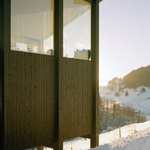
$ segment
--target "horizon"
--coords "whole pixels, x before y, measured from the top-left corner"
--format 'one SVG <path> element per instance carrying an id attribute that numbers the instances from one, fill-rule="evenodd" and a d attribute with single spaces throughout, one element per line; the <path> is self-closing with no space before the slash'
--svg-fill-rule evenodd
<path id="1" fill-rule="evenodd" d="M 99 57 L 100 61 L 99 68 L 99 82 L 101 87 L 107 84 L 109 80 L 113 79 L 115 77 L 121 78 L 133 70 L 142 67 L 150 65 L 149 55 L 150 57 L 150 46 L 149 42 L 150 36 L 150 30 L 149 26 L 150 26 L 149 16 L 150 12 L 149 8 L 150 4 L 150 1 L 146 0 L 141 1 L 137 0 L 129 0 L 125 1 L 115 0 L 113 1 L 109 0 L 105 0 L 100 3 L 100 21 L 99 25 L 100 29 L 99 35 L 100 35 L 99 45 L 100 53 Z"/>

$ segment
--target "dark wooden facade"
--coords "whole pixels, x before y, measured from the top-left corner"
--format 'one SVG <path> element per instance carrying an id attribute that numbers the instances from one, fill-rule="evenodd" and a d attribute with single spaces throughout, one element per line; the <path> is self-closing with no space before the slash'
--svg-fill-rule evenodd
<path id="1" fill-rule="evenodd" d="M 0 1 L 0 148 L 1 150 L 5 147 L 3 147 L 4 139 L 3 141 L 4 137 L 4 133 L 3 135 L 4 131 L 3 133 L 4 130 L 3 125 L 4 127 L 4 122 L 3 107 L 4 105 L 3 104 L 4 94 L 3 96 L 4 92 L 4 84 L 3 86 L 4 80 L 4 1 Z"/>
<path id="2" fill-rule="evenodd" d="M 63 4 L 62 0 L 55 0 L 55 18 L 54 23 L 55 27 L 54 36 L 54 44 L 55 56 L 42 55 L 36 54 L 12 51 L 10 49 L 10 0 L 1 0 L 0 3 L 0 67 L 0 115 L 1 145 L 1 149 L 6 150 L 21 150 L 42 145 L 49 147 L 52 147 L 57 150 L 62 150 L 64 140 L 79 136 L 87 137 L 91 138 L 91 147 L 98 146 L 98 76 L 98 46 L 99 41 L 98 36 L 99 8 L 99 1 L 95 0 L 91 0 L 92 8 L 92 39 L 91 43 L 92 47 L 92 61 L 63 58 L 62 54 L 63 48 L 63 22 L 62 20 Z"/>

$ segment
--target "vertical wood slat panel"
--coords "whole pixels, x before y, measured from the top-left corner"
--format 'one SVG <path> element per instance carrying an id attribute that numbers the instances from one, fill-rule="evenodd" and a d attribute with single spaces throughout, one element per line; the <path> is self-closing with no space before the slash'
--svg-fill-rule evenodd
<path id="1" fill-rule="evenodd" d="M 0 149 L 3 149 L 4 132 L 3 123 L 4 119 L 3 118 L 3 103 L 4 95 L 3 97 L 4 93 L 4 84 L 3 86 L 4 82 L 4 17 L 5 19 L 4 14 L 4 0 L 1 0 L 0 9 L 0 134 L 1 132 L 0 137 Z"/>
<path id="2" fill-rule="evenodd" d="M 46 102 L 46 92 L 45 94 L 46 89 L 45 74 L 43 77 L 43 73 L 44 74 L 47 72 L 42 72 L 42 68 L 40 72 L 41 73 L 40 77 L 41 75 L 41 95 L 40 99 L 41 103 L 41 135 L 42 139 L 41 140 L 41 144 L 39 145 L 42 145 L 46 142 L 44 142 L 46 139 L 45 140 L 46 136 L 44 136 L 46 133 L 46 129 L 45 131 L 46 127 L 45 129 L 46 119 L 46 113 L 45 108 L 46 104 L 45 106 Z M 41 64 L 41 69 L 42 67 L 44 71 L 46 69 L 45 64 L 46 60 L 45 62 L 45 57 L 41 57 L 41 61 L 44 62 L 44 63 L 43 67 Z"/>
<path id="3" fill-rule="evenodd" d="M 76 64 L 76 60 L 73 59 L 70 63 L 69 66 L 69 75 L 71 76 L 70 81 L 70 93 L 69 97 L 70 105 L 70 112 L 69 110 L 70 117 L 69 117 L 71 122 L 70 123 L 70 130 L 71 130 L 70 132 L 74 135 L 76 135 L 76 130 L 77 126 L 76 121 L 77 123 L 76 113 L 77 109 L 76 104 L 77 106 L 76 99 L 76 70 L 77 72 Z"/>
<path id="4" fill-rule="evenodd" d="M 38 62 L 38 57 L 35 57 L 35 55 L 32 59 L 33 63 L 32 61 L 33 66 L 32 70 L 32 74 L 34 74 L 32 77 L 32 84 L 33 94 L 32 92 L 33 96 L 33 103 L 34 107 L 33 105 L 34 109 L 33 114 L 34 122 L 34 126 L 33 130 L 35 131 L 33 131 L 34 135 L 33 133 L 34 144 L 37 145 L 38 143 L 38 119 L 39 118 L 35 117 L 38 113 L 38 106 L 37 108 L 38 99 L 37 88 L 38 90 L 37 83 L 38 76 L 37 74 L 38 70 L 37 68 L 39 67 Z"/>
<path id="5" fill-rule="evenodd" d="M 72 66 L 74 71 L 73 84 L 73 91 L 74 89 L 73 94 L 73 98 L 74 96 L 73 101 L 73 107 L 74 105 L 73 116 L 74 120 L 72 121 L 74 121 L 74 125 L 75 127 L 72 126 L 72 130 L 74 130 L 74 134 L 77 135 L 77 130 L 78 126 L 77 122 L 78 118 L 77 113 L 78 110 L 77 105 L 77 71 L 78 67 L 77 69 L 77 63 L 75 59 L 73 61 L 73 66 Z"/>
<path id="6" fill-rule="evenodd" d="M 87 80 L 88 72 L 87 71 L 87 67 L 85 63 L 83 64 L 84 68 L 82 69 L 83 73 L 82 83 L 83 85 L 82 84 L 83 94 L 82 96 L 83 100 L 82 106 L 83 108 L 82 107 L 83 111 L 82 110 L 83 114 L 82 112 L 83 117 L 82 115 L 83 123 L 83 130 L 82 128 L 84 135 L 86 131 L 87 133 L 87 125 L 88 121 L 87 123 L 88 118 L 87 113 L 88 109 L 87 111 L 88 107 L 87 108 L 88 103 L 88 96 L 87 98 L 88 94 L 87 87 L 90 85 L 88 84 L 87 86 L 88 81 Z M 85 73 L 86 71 L 86 75 Z"/>
<path id="7" fill-rule="evenodd" d="M 72 89 L 73 83 L 72 85 L 73 81 L 72 77 L 73 79 L 73 73 L 75 73 L 71 71 L 73 71 L 72 68 L 72 64 L 71 66 L 72 62 L 71 60 L 69 64 L 68 62 L 68 71 L 67 69 L 68 73 L 68 78 L 69 88 L 67 92 L 68 92 L 68 98 L 69 110 L 68 109 L 69 118 L 68 116 L 69 121 L 68 119 L 69 123 L 69 133 L 71 133 L 74 135 L 73 131 L 72 133 L 73 120 L 74 119 L 73 116 L 73 109 L 74 111 L 73 102 L 73 97 L 72 93 L 73 93 Z"/>
<path id="8" fill-rule="evenodd" d="M 46 89 L 46 81 L 45 77 L 51 81 L 47 83 L 55 84 L 54 79 L 54 75 L 50 75 L 53 77 L 53 81 L 49 78 L 50 68 L 46 71 L 42 72 L 42 71 L 47 69 L 46 65 L 48 61 L 46 61 L 44 57 L 35 57 L 32 54 L 32 58 L 29 54 L 20 54 L 20 56 L 17 55 L 17 65 L 16 63 L 17 68 L 16 72 L 17 76 L 15 80 L 23 78 L 23 80 L 17 84 L 17 88 L 23 88 L 17 91 L 17 103 L 16 101 L 17 106 L 22 104 L 26 108 L 20 107 L 18 111 L 20 114 L 19 116 L 17 112 L 17 124 L 20 128 L 17 133 L 17 138 L 21 132 L 25 139 L 21 138 L 22 142 L 27 144 L 25 144 L 27 148 L 35 144 L 41 145 L 43 143 L 49 145 L 46 139 L 47 130 L 50 131 L 49 127 L 53 123 L 53 128 L 55 123 L 49 122 L 50 117 L 46 118 L 48 112 L 49 115 L 54 111 L 50 111 L 47 107 L 47 104 L 54 106 L 54 102 L 52 100 L 51 104 L 48 99 L 52 96 L 46 97 L 46 93 L 44 90 L 48 91 L 50 87 Z M 63 111 L 65 118 L 64 118 L 66 126 L 64 131 L 68 131 L 63 138 L 71 138 L 75 136 L 85 135 L 90 134 L 91 126 L 86 125 L 91 121 L 91 117 L 89 111 L 91 112 L 91 100 L 88 96 L 91 92 L 89 85 L 91 86 L 90 82 L 91 78 L 88 74 L 90 73 L 88 68 L 91 62 L 80 61 L 74 60 L 66 60 L 64 63 L 65 67 L 64 68 L 64 79 L 67 81 L 64 81 L 64 90 L 65 94 L 62 94 L 65 101 L 61 104 L 63 104 Z M 42 130 L 47 122 L 46 119 L 48 119 L 49 124 L 47 125 L 47 129 Z M 24 117 L 25 122 L 21 121 L 20 117 Z M 24 97 L 19 96 L 22 92 Z M 18 61 L 25 61 L 21 62 L 18 66 Z M 16 73 L 11 72 L 12 76 Z M 11 94 L 16 91 L 10 91 Z M 55 117 L 52 117 L 53 122 Z M 23 102 L 19 100 L 22 98 Z M 19 131 L 22 129 L 24 131 Z"/>
<path id="9" fill-rule="evenodd" d="M 78 118 L 77 122 L 78 126 L 78 130 L 77 133 L 80 134 L 82 133 L 83 126 L 82 115 L 82 110 L 83 100 L 82 96 L 83 92 L 83 89 L 81 88 L 83 84 L 82 85 L 83 72 L 80 70 L 82 70 L 82 66 L 80 61 L 78 61 L 77 64 L 77 103 L 78 107 L 77 114 Z"/>
<path id="10" fill-rule="evenodd" d="M 55 125 L 55 118 L 56 112 L 55 108 L 51 108 L 51 107 L 55 107 L 55 93 L 54 95 L 55 91 L 55 60 L 53 56 L 52 59 L 47 59 L 46 64 L 48 64 L 48 66 L 46 66 L 47 73 L 45 74 L 47 75 L 46 79 L 49 79 L 47 80 L 51 82 L 48 82 L 46 81 L 47 88 L 46 93 L 46 101 L 47 99 L 46 105 L 47 103 L 46 107 L 47 108 L 46 110 L 47 114 L 46 121 L 47 119 L 46 129 L 47 129 L 46 133 L 50 133 L 52 134 L 47 134 L 47 138 L 51 140 L 49 141 L 53 141 L 54 140 L 55 130 L 54 131 Z M 48 143 L 46 142 L 45 146 L 48 146 Z M 50 89 L 52 90 L 49 90 Z"/>
<path id="11" fill-rule="evenodd" d="M 20 71 L 20 76 L 18 76 L 18 73 L 16 77 L 18 81 L 16 84 L 17 88 L 17 103 L 16 101 L 17 105 L 16 103 L 17 107 L 17 118 L 21 118 L 23 120 L 21 121 L 17 121 L 17 139 L 20 139 L 20 142 L 18 144 L 18 149 L 22 149 L 22 145 L 25 145 L 26 133 L 26 131 L 24 127 L 26 119 L 22 112 L 25 111 L 24 102 L 23 104 L 24 100 L 24 94 L 22 89 L 22 85 L 24 80 L 23 74 L 24 76 L 24 72 L 22 68 L 23 68 L 24 64 L 23 61 L 24 63 L 24 58 L 23 56 L 19 54 L 17 57 L 17 59 L 20 63 L 20 65 L 17 65 L 17 69 L 19 73 Z M 18 94 L 19 93 L 21 94 Z"/>
<path id="12" fill-rule="evenodd" d="M 65 125 L 66 132 L 64 132 L 64 137 L 68 137 L 69 129 L 69 123 L 68 125 L 69 122 L 65 120 L 68 120 L 68 107 L 69 109 L 68 105 L 67 92 L 66 92 L 68 88 L 67 72 L 66 73 L 67 67 L 67 62 L 65 58 L 62 62 L 64 74 L 63 72 L 62 77 L 62 82 L 63 80 L 62 85 L 62 91 L 61 95 L 63 99 L 64 103 L 64 107 L 63 105 L 64 108 L 63 115 L 65 119 L 64 123 Z"/>
<path id="13" fill-rule="evenodd" d="M 5 130 L 6 137 L 5 140 L 5 149 L 23 149 L 33 147 L 40 145 L 45 145 L 50 147 L 50 146 L 54 141 L 55 114 L 55 98 L 54 94 L 55 84 L 55 75 L 54 58 L 52 57 L 32 54 L 16 52 L 9 52 L 8 59 L 9 61 L 6 67 L 8 73 L 6 77 L 8 85 L 5 86 L 5 91 L 7 94 L 5 98 L 5 115 Z"/>
<path id="14" fill-rule="evenodd" d="M 93 104 L 93 96 L 94 98 L 93 92 L 88 92 L 88 98 L 92 100 L 87 101 L 89 102 L 88 105 L 88 111 L 89 109 L 88 114 L 89 118 L 88 121 L 88 125 L 89 133 L 93 132 L 92 131 L 92 127 L 93 121 L 92 122 L 93 115 L 92 111 L 93 113 L 93 107 L 91 110 L 91 108 Z M 89 83 L 88 90 L 88 91 L 92 91 L 93 87 L 92 80 L 92 64 L 91 62 L 90 67 L 88 67 L 88 72 L 89 72 L 88 76 L 90 77 L 88 77 L 89 81 L 87 81 L 91 83 L 90 85 Z"/>
<path id="15" fill-rule="evenodd" d="M 27 140 L 26 145 L 30 144 L 29 145 L 29 146 L 32 145 L 32 123 L 34 119 L 33 117 L 32 119 L 32 79 L 31 81 L 32 77 L 32 72 L 31 74 L 32 66 L 32 58 L 30 54 L 28 54 L 28 57 L 26 59 L 26 70 L 25 74 L 26 78 L 26 87 L 25 92 L 26 98 L 25 102 L 26 100 L 26 118 L 27 116 L 26 124 L 27 130 L 26 128 L 27 132 L 27 137 L 26 135 Z"/>
<path id="16" fill-rule="evenodd" d="M 47 141 L 45 134 L 47 133 L 47 129 L 45 128 L 47 120 L 47 114 L 50 114 L 45 110 L 49 110 L 47 109 L 46 108 L 47 104 L 46 95 L 46 88 L 47 90 L 46 83 L 47 82 L 46 73 L 44 76 L 43 73 L 41 70 L 41 90 L 43 94 L 42 93 L 41 100 L 41 117 L 42 115 L 41 122 L 42 133 L 41 131 L 42 135 L 40 136 L 42 137 L 41 141 L 42 141 L 41 145 L 46 143 L 45 141 Z M 45 57 L 42 57 L 41 61 L 44 62 L 43 70 L 47 70 L 48 67 L 50 70 L 49 64 L 46 64 L 47 61 L 46 61 Z M 48 71 L 44 72 L 47 73 L 47 72 Z M 46 111 L 43 111 L 44 110 Z"/>
<path id="17" fill-rule="evenodd" d="M 67 106 L 66 111 L 67 109 L 66 113 L 67 117 L 65 121 L 68 123 L 68 137 L 70 132 L 71 132 L 70 129 L 70 106 L 69 93 L 68 91 L 70 90 L 70 86 L 69 82 L 70 84 L 69 70 L 69 64 L 66 59 L 66 67 L 67 65 L 66 70 L 66 82 L 67 80 L 66 84 L 67 82 L 67 87 L 65 93 L 66 91 L 66 100 Z"/>
<path id="18" fill-rule="evenodd" d="M 17 110 L 15 102 L 16 100 L 16 93 L 13 91 L 16 91 L 16 79 L 15 81 L 16 75 L 16 55 L 13 56 L 15 57 L 11 57 L 13 55 L 10 55 L 10 59 L 8 62 L 8 68 L 12 68 L 12 71 L 8 70 L 8 80 L 12 81 L 8 83 L 7 88 L 8 88 L 10 92 L 7 93 L 7 103 L 5 103 L 8 118 L 7 119 L 7 123 L 6 127 L 7 133 L 6 132 L 8 142 L 11 143 L 6 147 L 9 149 L 13 146 L 15 150 L 16 148 L 16 144 L 17 146 L 16 139 L 16 125 L 17 127 L 16 120 L 17 122 L 16 115 L 16 108 Z M 11 106 L 10 108 L 8 107 Z"/>
<path id="19" fill-rule="evenodd" d="M 92 114 L 91 116 L 92 108 L 92 100 L 93 102 L 91 83 L 92 85 L 92 80 L 91 76 L 92 72 L 90 72 L 92 68 L 91 62 L 73 59 L 68 59 L 64 58 L 63 62 L 63 72 L 62 79 L 64 79 L 62 85 L 63 85 L 62 92 L 62 98 L 65 102 L 63 104 L 62 108 L 65 109 L 61 112 L 64 112 L 64 119 L 65 125 L 64 130 L 68 133 L 64 133 L 64 138 L 66 139 L 78 136 L 82 136 L 91 134 L 92 130 L 92 126 L 90 125 L 92 124 L 88 125 L 89 121 L 91 124 L 92 118 Z M 91 67 L 91 69 L 88 68 Z"/>
<path id="20" fill-rule="evenodd" d="M 36 106 L 37 104 L 36 108 L 37 106 L 37 113 L 35 117 L 36 117 L 37 121 L 37 143 L 40 143 L 41 139 L 41 114 L 40 116 L 41 108 L 40 110 L 41 104 L 41 100 L 40 102 L 41 94 L 41 90 L 40 92 L 41 87 L 40 76 L 40 72 L 41 66 L 40 65 L 41 59 L 40 61 L 41 57 L 39 57 L 37 61 L 37 65 L 38 69 L 36 67 L 37 71 L 37 80 L 36 78 L 37 85 L 36 83 L 37 87 L 37 92 L 36 90 L 37 94 L 36 92 L 37 96 Z"/>
<path id="21" fill-rule="evenodd" d="M 3 84 L 4 80 L 3 82 L 4 78 L 4 72 L 3 67 L 4 69 L 4 64 L 3 59 L 4 61 L 4 57 L 1 47 L 2 49 L 2 45 L 0 42 L 0 134 L 1 132 L 0 137 L 0 149 L 3 149 L 3 139 L 4 139 L 3 135 L 4 137 L 3 132 L 4 132 L 3 125 Z M 1 36 L 2 36 L 2 32 L 0 31 Z M 2 25 L 1 28 L 3 29 Z M 2 19 L 1 16 L 0 19 Z M 1 25 L 1 21 L 0 23 Z"/>

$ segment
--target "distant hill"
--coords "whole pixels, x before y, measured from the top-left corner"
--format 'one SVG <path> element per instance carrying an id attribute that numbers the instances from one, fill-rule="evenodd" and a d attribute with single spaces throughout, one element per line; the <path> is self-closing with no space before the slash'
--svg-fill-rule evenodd
<path id="1" fill-rule="evenodd" d="M 130 73 L 125 76 L 124 77 L 122 81 L 122 83 L 125 87 L 130 88 L 137 88 L 139 86 L 145 86 L 150 87 L 150 65 L 148 66 L 139 68 L 130 72 Z"/>
<path id="2" fill-rule="evenodd" d="M 112 86 L 114 87 L 118 86 L 128 88 L 136 88 L 140 86 L 145 86 L 150 87 L 150 65 L 147 65 L 149 66 L 139 68 L 130 72 L 130 73 L 126 75 L 122 78 L 118 78 L 116 77 L 111 80 L 108 82 L 108 86 Z"/>

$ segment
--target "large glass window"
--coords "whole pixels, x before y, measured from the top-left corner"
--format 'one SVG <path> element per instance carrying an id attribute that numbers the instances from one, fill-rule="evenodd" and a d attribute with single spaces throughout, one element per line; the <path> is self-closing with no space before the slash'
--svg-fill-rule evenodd
<path id="1" fill-rule="evenodd" d="M 64 0 L 63 23 L 64 27 L 63 28 L 63 50 L 64 48 L 63 55 L 64 57 L 80 59 L 89 60 L 91 59 L 90 54 L 91 56 L 91 4 L 83 0 Z"/>
<path id="2" fill-rule="evenodd" d="M 53 6 L 53 1 L 55 0 L 11 0 L 11 50 L 20 51 L 43 54 L 54 55 L 53 46 L 53 15 L 54 11 Z"/>

